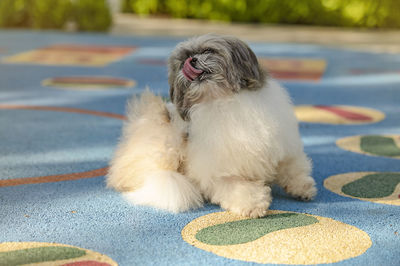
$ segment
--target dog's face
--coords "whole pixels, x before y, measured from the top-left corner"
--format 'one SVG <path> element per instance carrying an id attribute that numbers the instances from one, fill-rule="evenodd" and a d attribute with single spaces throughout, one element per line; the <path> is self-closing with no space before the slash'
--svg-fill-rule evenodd
<path id="1" fill-rule="evenodd" d="M 255 55 L 247 45 L 239 39 L 228 36 L 205 35 L 193 38 L 179 44 L 172 53 L 168 61 L 169 73 L 170 96 L 171 100 L 176 106 L 181 116 L 184 120 L 188 120 L 190 108 L 194 105 L 201 102 L 231 95 L 237 93 L 241 90 L 257 90 L 264 86 L 265 80 L 265 74 L 261 68 Z"/>

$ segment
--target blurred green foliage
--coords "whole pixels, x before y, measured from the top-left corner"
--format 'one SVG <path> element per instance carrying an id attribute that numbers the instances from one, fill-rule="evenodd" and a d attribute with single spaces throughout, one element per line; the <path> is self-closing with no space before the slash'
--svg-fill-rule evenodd
<path id="1" fill-rule="evenodd" d="M 74 17 L 77 24 L 78 30 L 87 31 L 103 31 L 109 28 L 112 23 L 112 19 L 110 11 L 107 3 L 103 0 L 79 0 L 75 1 L 74 8 Z"/>
<path id="2" fill-rule="evenodd" d="M 50 0 L 41 0 L 37 1 L 34 1 L 32 7 L 30 16 L 32 16 L 31 20 L 33 28 L 62 28 L 69 17 L 71 13 L 72 9 L 72 3 L 68 0 L 56 0 L 58 1 Z"/>
<path id="3" fill-rule="evenodd" d="M 64 28 L 67 22 L 74 22 L 78 30 L 85 31 L 105 31 L 112 25 L 112 17 L 106 0 L 0 0 L 0 27 L 19 27 L 45 29 L 60 29 Z"/>
<path id="4" fill-rule="evenodd" d="M 206 19 L 239 22 L 262 23 L 300 24 L 313 25 L 380 28 L 400 28 L 400 0 L 302 0 L 298 1 L 294 0 L 123 0 L 123 11 L 136 13 L 142 15 L 156 14 L 157 15 L 166 15 L 177 18 L 189 18 Z"/>
<path id="5" fill-rule="evenodd" d="M 21 27 L 25 25 L 32 24 L 31 7 L 32 3 L 25 0 L 0 0 L 0 27 L 11 27 L 13 26 L 17 27 Z"/>

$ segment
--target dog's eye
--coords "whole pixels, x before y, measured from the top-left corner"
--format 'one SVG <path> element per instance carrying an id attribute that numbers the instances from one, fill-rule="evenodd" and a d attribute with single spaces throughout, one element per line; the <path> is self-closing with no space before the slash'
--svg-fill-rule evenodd
<path id="1" fill-rule="evenodd" d="M 208 49 L 205 49 L 201 52 L 204 54 L 214 53 L 214 50 L 210 48 L 206 48 Z"/>

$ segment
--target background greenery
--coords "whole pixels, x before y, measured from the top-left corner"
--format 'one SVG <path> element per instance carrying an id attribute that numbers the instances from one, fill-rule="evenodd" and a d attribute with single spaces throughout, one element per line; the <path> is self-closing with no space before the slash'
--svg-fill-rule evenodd
<path id="1" fill-rule="evenodd" d="M 126 12 L 131 12 L 143 15 L 155 14 L 156 15 L 165 15 L 177 18 L 192 18 L 218 20 L 239 22 L 262 23 L 300 24 L 313 25 L 379 28 L 400 28 L 400 0 L 123 0 L 123 10 Z"/>
<path id="2" fill-rule="evenodd" d="M 85 31 L 105 31 L 112 25 L 112 20 L 109 8 L 107 4 L 106 0 L 0 0 L 0 27 L 21 27 L 28 28 L 51 29 L 63 29 L 68 21 L 74 22 L 78 30 Z"/>
<path id="3" fill-rule="evenodd" d="M 191 18 L 230 21 L 235 22 L 297 24 L 354 27 L 383 28 L 400 28 L 400 0 L 121 0 L 123 11 L 135 13 L 142 15 L 159 15 L 177 18 Z M 112 25 L 112 18 L 106 0 L 0 0 L 0 27 L 18 27 L 46 29 L 60 29 L 65 28 L 67 22 L 74 22 L 78 30 L 85 31 L 106 31 Z"/>

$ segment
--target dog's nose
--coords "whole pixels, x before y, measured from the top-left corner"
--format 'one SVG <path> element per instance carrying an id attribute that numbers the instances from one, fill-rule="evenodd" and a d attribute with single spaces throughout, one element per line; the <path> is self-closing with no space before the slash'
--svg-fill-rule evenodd
<path id="1" fill-rule="evenodd" d="M 191 66 L 196 67 L 197 58 L 193 57 L 190 61 Z"/>

